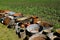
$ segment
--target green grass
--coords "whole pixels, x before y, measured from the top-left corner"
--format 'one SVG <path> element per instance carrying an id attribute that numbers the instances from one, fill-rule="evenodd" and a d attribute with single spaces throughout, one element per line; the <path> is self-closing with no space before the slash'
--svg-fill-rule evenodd
<path id="1" fill-rule="evenodd" d="M 2 24 L 0 24 L 0 40 L 20 40 L 17 35 L 16 35 L 14 30 L 10 29 L 9 29 L 5 26 Z"/>
<path id="2" fill-rule="evenodd" d="M 5 9 L 11 10 L 16 12 L 20 12 L 24 14 L 26 16 L 31 15 L 35 15 L 39 17 L 40 18 L 42 18 L 42 20 L 45 20 L 54 24 L 54 30 L 56 28 L 60 28 L 60 22 L 57 21 L 60 20 L 60 0 L 0 0 L 0 9 L 4 10 Z M 14 31 L 12 30 L 7 29 L 6 26 L 1 25 L 0 32 L 0 36 L 1 34 L 0 39 L 1 40 L 6 40 L 4 39 L 9 40 L 18 40 L 17 36 L 16 36 Z M 3 27 L 2 28 L 2 26 L 3 26 Z M 5 34 L 6 34 L 6 35 L 5 36 Z"/>

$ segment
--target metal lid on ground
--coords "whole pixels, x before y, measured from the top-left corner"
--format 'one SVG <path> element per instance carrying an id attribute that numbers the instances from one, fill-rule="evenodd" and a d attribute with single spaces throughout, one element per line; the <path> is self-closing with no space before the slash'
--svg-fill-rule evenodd
<path id="1" fill-rule="evenodd" d="M 20 17 L 22 18 L 17 18 L 17 21 L 22 21 L 28 19 L 28 17 Z"/>
<path id="2" fill-rule="evenodd" d="M 47 37 L 43 34 L 40 34 L 38 33 L 33 35 L 28 39 L 31 40 L 46 40 Z"/>
<path id="3" fill-rule="evenodd" d="M 31 32 L 32 33 L 38 33 L 39 31 L 38 32 L 39 28 L 39 25 L 37 24 L 32 24 L 27 27 L 27 31 Z"/>
<path id="4" fill-rule="evenodd" d="M 12 11 L 11 11 L 7 14 L 12 15 L 16 13 Z"/>
<path id="5" fill-rule="evenodd" d="M 24 16 L 20 13 L 16 13 L 14 14 L 12 15 L 14 16 Z"/>

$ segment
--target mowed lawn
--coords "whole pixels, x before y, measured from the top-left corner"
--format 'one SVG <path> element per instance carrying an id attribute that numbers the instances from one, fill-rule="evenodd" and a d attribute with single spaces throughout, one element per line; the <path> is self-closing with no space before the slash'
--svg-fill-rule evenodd
<path id="1" fill-rule="evenodd" d="M 0 0 L 0 10 L 5 10 L 5 9 L 17 12 L 19 12 L 23 13 L 23 15 L 27 16 L 34 15 L 38 16 L 41 20 L 42 17 L 42 20 L 46 20 L 48 22 L 52 22 L 50 23 L 54 24 L 54 30 L 56 28 L 60 28 L 60 22 L 57 21 L 60 20 L 60 0 Z M 13 29 L 9 29 L 5 26 L 1 24 L 0 25 L 1 25 L 0 28 L 0 40 L 21 40 L 19 39 L 18 39 L 17 35 L 16 35 L 14 30 Z"/>

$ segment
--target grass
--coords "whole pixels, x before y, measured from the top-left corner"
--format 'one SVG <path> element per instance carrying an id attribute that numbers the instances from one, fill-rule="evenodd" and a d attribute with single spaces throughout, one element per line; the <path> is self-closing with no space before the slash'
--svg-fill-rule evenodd
<path id="1" fill-rule="evenodd" d="M 16 35 L 14 30 L 10 29 L 6 29 L 8 28 L 2 24 L 0 24 L 0 40 L 20 40 L 17 35 Z"/>
<path id="2" fill-rule="evenodd" d="M 0 0 L 0 9 L 5 10 L 3 9 L 11 10 L 16 12 L 20 12 L 24 14 L 26 16 L 31 15 L 35 15 L 39 17 L 40 18 L 42 18 L 42 20 L 45 20 L 54 24 L 54 29 L 59 28 L 60 28 L 60 22 L 57 21 L 60 20 L 60 0 Z M 1 24 L 0 31 L 0 40 L 18 40 L 18 39 L 14 31 L 15 30 L 10 29 L 12 30 L 7 29 L 6 26 L 5 26 Z M 2 26 L 3 26 L 3 27 L 2 28 Z"/>

